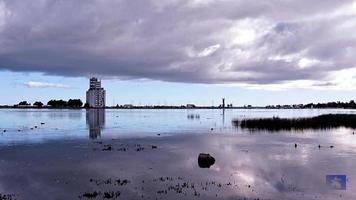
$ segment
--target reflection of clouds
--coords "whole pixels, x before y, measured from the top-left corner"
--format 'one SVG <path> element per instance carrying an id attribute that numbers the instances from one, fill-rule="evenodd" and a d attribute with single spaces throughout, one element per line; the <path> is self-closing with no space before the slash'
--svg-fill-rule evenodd
<path id="1" fill-rule="evenodd" d="M 299 164 L 306 165 L 308 164 L 308 160 L 310 155 L 310 149 L 309 149 L 306 147 L 300 147 L 295 150 L 297 150 L 299 154 L 296 154 L 300 157 L 299 158 L 295 160 L 299 160 L 297 161 L 301 163 Z M 291 158 L 295 159 L 296 155 L 295 155 Z"/>
<path id="2" fill-rule="evenodd" d="M 75 120 L 80 120 L 82 116 L 82 110 L 72 109 L 49 109 L 47 113 L 47 117 L 53 120 L 60 120 L 64 119 Z"/>
<path id="3" fill-rule="evenodd" d="M 354 157 L 345 158 L 339 158 L 337 153 L 330 151 L 325 152 L 315 149 L 306 148 L 305 151 L 300 151 L 289 145 L 275 145 L 284 140 L 283 137 L 291 137 L 282 135 L 275 137 L 267 135 L 261 135 L 257 137 L 252 137 L 248 135 L 234 135 L 226 136 L 208 134 L 210 135 L 187 135 L 152 138 L 110 140 L 102 142 L 112 144 L 114 149 L 120 147 L 120 143 L 140 144 L 144 146 L 157 145 L 158 149 L 145 148 L 143 152 L 130 151 L 113 153 L 91 150 L 97 146 L 69 144 L 39 145 L 21 147 L 7 151 L 2 151 L 2 159 L 7 161 L 7 165 L 0 165 L 0 184 L 6 184 L 7 191 L 20 190 L 17 185 L 25 176 L 27 185 L 36 180 L 37 188 L 33 187 L 24 191 L 30 194 L 35 193 L 38 188 L 46 188 L 46 191 L 52 191 L 55 197 L 64 191 L 73 196 L 78 195 L 79 191 L 93 191 L 92 185 L 88 185 L 89 178 L 108 178 L 113 177 L 124 178 L 129 177 L 132 184 L 121 194 L 134 193 L 134 188 L 142 183 L 143 178 L 147 182 L 152 179 L 166 176 L 173 177 L 182 177 L 189 181 L 197 184 L 214 181 L 224 184 L 230 182 L 237 185 L 237 189 L 224 186 L 216 191 L 221 199 L 232 197 L 242 197 L 272 199 L 313 199 L 316 195 L 320 199 L 335 199 L 335 192 L 325 188 L 325 175 L 336 169 L 343 171 L 351 178 L 355 178 L 355 172 L 353 171 Z M 197 162 L 197 156 L 202 152 L 209 153 L 216 158 L 216 162 L 211 169 L 199 169 Z M 163 189 L 158 183 L 154 183 L 142 192 L 145 196 L 156 197 L 157 191 Z M 96 111 L 87 112 L 88 126 L 90 121 L 95 122 L 93 127 L 100 127 L 100 123 L 95 125 L 102 114 Z M 64 185 L 52 184 L 53 177 L 66 181 L 69 177 L 75 179 L 69 189 Z M 346 199 L 355 199 L 356 195 L 347 190 L 342 196 Z M 204 193 L 206 199 L 216 199 L 214 190 Z M 180 195 L 163 197 L 167 199 L 182 199 Z M 303 154 L 308 154 L 308 159 L 303 158 Z M 44 163 L 53 163 L 53 165 L 40 165 Z M 39 152 L 44 152 L 41 157 L 37 156 Z M 58 155 L 58 149 L 65 150 Z M 16 179 L 11 178 L 13 174 L 17 174 Z M 32 167 L 27 167 L 28 163 L 32 163 Z M 1 173 L 2 171 L 6 171 L 7 176 Z M 17 170 L 23 166 L 25 170 Z M 224 144 L 229 147 L 221 148 Z M 193 199 L 188 195 L 187 199 Z M 71 173 L 72 169 L 76 173 Z M 251 188 L 246 186 L 251 184 Z"/>
<path id="4" fill-rule="evenodd" d="M 314 135 L 303 136 L 303 135 L 292 136 L 281 133 L 277 135 L 261 135 L 257 137 L 240 136 L 236 137 L 227 137 L 223 138 L 215 137 L 210 137 L 210 140 L 204 139 L 205 143 L 211 147 L 211 151 L 220 150 L 222 154 L 215 154 L 218 161 L 217 165 L 222 167 L 221 171 L 238 171 L 233 176 L 237 182 L 255 184 L 253 185 L 266 194 L 274 195 L 272 191 L 289 191 L 302 192 L 310 195 L 317 194 L 323 194 L 325 188 L 322 179 L 329 170 L 335 166 L 333 158 L 338 157 L 338 153 L 328 151 L 331 149 L 325 149 L 325 153 L 320 151 L 317 147 L 318 142 Z M 292 141 L 294 136 L 303 146 L 296 149 L 292 145 L 288 145 L 290 141 L 286 143 L 285 138 Z M 353 173 L 349 165 L 347 169 L 349 173 Z M 349 158 L 340 162 L 349 163 Z M 284 181 L 281 181 L 281 177 L 284 177 Z"/>
<path id="5" fill-rule="evenodd" d="M 235 175 L 236 177 L 237 175 L 237 178 L 249 184 L 253 184 L 255 181 L 255 179 L 253 175 L 251 174 L 249 173 L 251 172 L 241 172 Z"/>
<path id="6" fill-rule="evenodd" d="M 269 159 L 278 160 L 293 160 L 293 158 L 288 154 L 284 154 L 286 155 L 269 155 Z"/>
<path id="7" fill-rule="evenodd" d="M 275 189 L 277 189 L 277 191 L 282 192 L 293 192 L 300 191 L 298 187 L 297 188 L 297 183 L 293 182 L 287 179 L 289 178 L 285 176 L 282 176 L 280 180 L 280 181 L 277 182 L 274 186 Z"/>
<path id="8" fill-rule="evenodd" d="M 47 115 L 48 113 L 48 118 L 52 119 L 53 120 L 58 119 L 62 119 L 67 117 L 68 115 L 68 113 L 63 111 L 54 111 L 52 112 L 48 112 Z"/>
<path id="9" fill-rule="evenodd" d="M 82 112 L 80 111 L 78 112 L 69 112 L 68 114 L 68 118 L 71 119 L 81 119 L 82 115 Z"/>
<path id="10" fill-rule="evenodd" d="M 351 134 L 354 132 L 356 133 L 356 131 L 351 129 L 344 128 L 340 128 L 340 129 L 333 130 L 332 139 L 330 142 L 336 142 L 334 143 L 341 145 L 337 147 L 345 148 L 350 147 L 356 148 L 356 135 Z"/>
<path id="11" fill-rule="evenodd" d="M 103 109 L 87 109 L 86 112 L 86 121 L 89 131 L 89 137 L 92 139 L 96 139 L 96 138 L 101 136 L 101 129 L 104 128 L 105 124 L 105 110 Z"/>
<path id="12" fill-rule="evenodd" d="M 17 116 L 23 118 L 27 118 L 30 114 L 27 109 L 15 109 L 11 114 L 13 113 Z"/>
<path id="13" fill-rule="evenodd" d="M 33 111 L 32 116 L 33 117 L 37 118 L 41 118 L 43 113 L 44 112 L 40 112 L 42 111 L 40 110 L 36 111 Z"/>

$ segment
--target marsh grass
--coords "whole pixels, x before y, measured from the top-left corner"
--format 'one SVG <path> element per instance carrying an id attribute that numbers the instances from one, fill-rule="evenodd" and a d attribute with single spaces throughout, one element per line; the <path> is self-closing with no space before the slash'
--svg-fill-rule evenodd
<path id="1" fill-rule="evenodd" d="M 283 130 L 292 130 L 315 129 L 327 129 L 343 127 L 350 128 L 356 128 L 356 115 L 350 114 L 325 114 L 327 115 L 322 115 L 314 117 L 306 118 L 290 118 L 292 119 L 275 117 L 271 118 L 248 119 L 238 120 L 234 120 L 233 124 L 238 127 L 239 126 L 243 129 L 276 131 Z"/>

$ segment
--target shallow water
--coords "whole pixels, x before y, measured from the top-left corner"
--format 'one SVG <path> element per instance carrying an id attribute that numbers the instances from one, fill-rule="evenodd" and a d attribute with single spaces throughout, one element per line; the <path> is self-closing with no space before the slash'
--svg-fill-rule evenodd
<path id="1" fill-rule="evenodd" d="M 355 199 L 356 159 L 356 135 L 352 134 L 353 130 L 343 128 L 328 130 L 306 130 L 302 132 L 250 132 L 237 129 L 232 126 L 231 119 L 278 116 L 283 117 L 297 117 L 314 116 L 327 113 L 354 113 L 353 110 L 188 110 L 106 110 L 105 112 L 97 110 L 0 110 L 0 131 L 7 130 L 0 135 L 0 193 L 13 195 L 15 199 L 86 199 L 84 194 L 98 192 L 97 199 L 102 199 L 105 192 L 120 192 L 119 199 L 258 199 Z M 347 190 L 334 190 L 325 185 L 325 176 L 329 174 L 338 174 L 347 175 Z M 210 169 L 200 169 L 197 162 L 199 153 L 209 153 L 217 160 Z"/>
<path id="2" fill-rule="evenodd" d="M 25 143 L 37 143 L 52 140 L 93 139 L 98 138 L 106 139 L 128 137 L 145 137 L 158 134 L 165 135 L 171 135 L 191 133 L 199 133 L 214 132 L 238 134 L 244 131 L 235 129 L 231 122 L 234 119 L 252 118 L 271 117 L 275 116 L 284 117 L 302 117 L 315 116 L 327 113 L 350 113 L 355 114 L 356 110 L 336 109 L 320 109 L 278 110 L 253 109 L 215 110 L 210 109 L 202 110 L 198 109 L 156 110 L 100 110 L 52 109 L 0 109 L 0 145 L 9 145 Z"/>

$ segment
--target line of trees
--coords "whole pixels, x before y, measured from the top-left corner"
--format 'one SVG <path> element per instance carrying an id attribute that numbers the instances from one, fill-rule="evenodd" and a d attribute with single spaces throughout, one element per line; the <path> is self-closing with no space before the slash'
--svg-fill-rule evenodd
<path id="1" fill-rule="evenodd" d="M 68 101 L 60 100 L 51 100 L 47 102 L 47 106 L 53 107 L 56 108 L 80 108 L 83 106 L 83 102 L 79 99 L 69 99 Z M 31 106 L 31 104 L 26 101 L 22 101 L 15 105 L 15 107 L 20 106 L 24 107 L 29 106 Z M 39 107 L 43 107 L 44 104 L 42 102 L 38 101 L 37 101 L 33 103 L 33 106 Z"/>
<path id="2" fill-rule="evenodd" d="M 69 99 L 68 101 L 60 100 L 50 100 L 47 104 L 48 106 L 55 107 L 65 107 L 78 108 L 83 106 L 83 102 L 79 99 Z"/>
<path id="3" fill-rule="evenodd" d="M 312 108 L 337 108 L 352 109 L 356 109 L 356 104 L 354 100 L 352 100 L 348 102 L 343 102 L 337 101 L 337 102 L 319 103 L 300 104 L 296 105 L 274 105 L 266 106 L 266 108 L 270 108 L 274 109 L 275 108 L 280 109 L 278 108 L 288 109 L 297 108 L 301 109 Z"/>
<path id="4" fill-rule="evenodd" d="M 21 101 L 21 103 L 20 101 L 18 105 L 23 106 L 30 106 L 31 104 L 26 101 Z"/>
<path id="5" fill-rule="evenodd" d="M 354 109 L 356 108 L 356 104 L 354 100 L 349 101 L 351 102 L 339 102 L 341 101 L 335 102 L 322 103 L 312 104 L 314 103 L 307 104 L 302 107 L 307 108 L 349 108 Z"/>

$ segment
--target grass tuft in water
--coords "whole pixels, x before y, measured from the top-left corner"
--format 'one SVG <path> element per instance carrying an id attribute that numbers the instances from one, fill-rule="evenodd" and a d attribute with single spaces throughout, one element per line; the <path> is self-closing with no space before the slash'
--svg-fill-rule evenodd
<path id="1" fill-rule="evenodd" d="M 234 120 L 233 123 L 236 127 L 240 126 L 243 129 L 247 129 L 254 130 L 252 129 L 261 130 L 275 131 L 284 130 L 288 130 L 319 129 L 327 129 L 343 127 L 350 128 L 356 128 L 356 115 L 352 114 L 325 114 L 327 115 L 322 115 L 314 117 L 308 118 L 290 118 L 292 119 L 275 117 L 271 118 L 248 119 L 238 120 Z"/>

